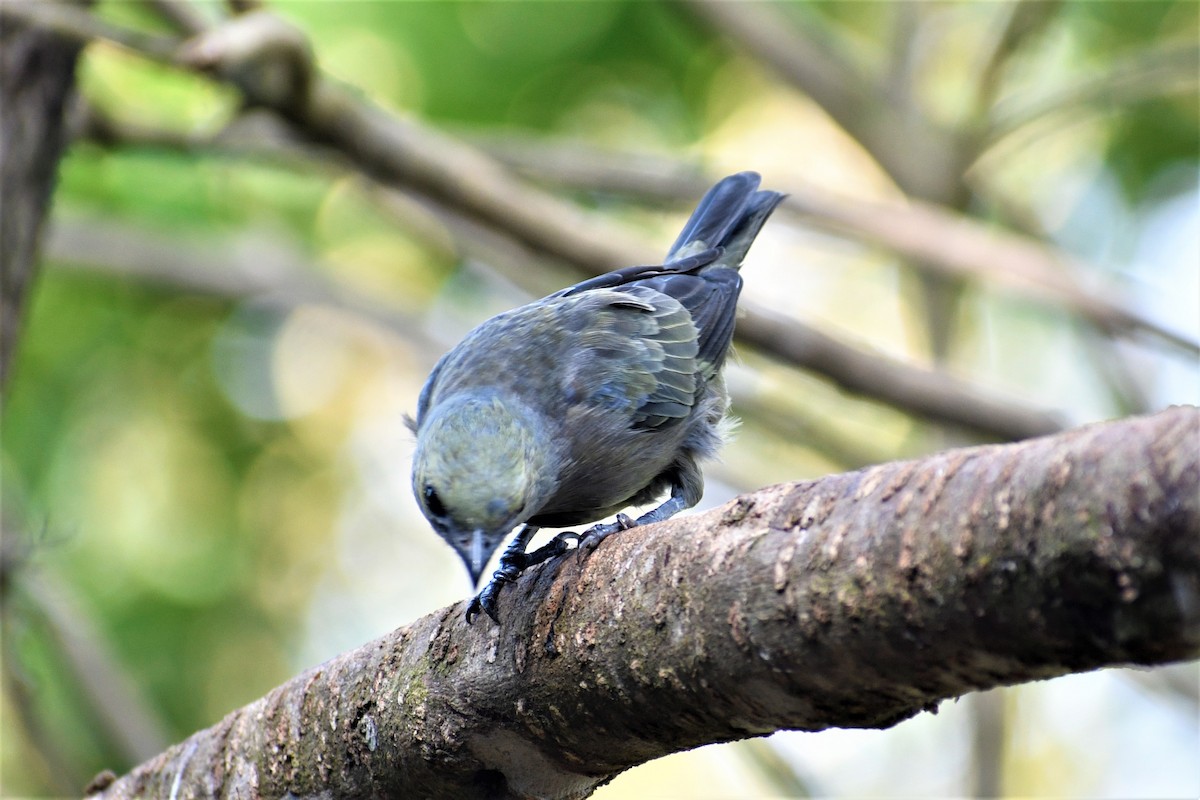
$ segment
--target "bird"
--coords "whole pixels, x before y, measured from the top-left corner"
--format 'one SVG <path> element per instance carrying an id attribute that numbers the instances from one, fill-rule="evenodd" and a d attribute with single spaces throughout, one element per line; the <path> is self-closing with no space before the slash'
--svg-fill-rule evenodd
<path id="1" fill-rule="evenodd" d="M 763 225 L 785 194 L 759 189 L 761 175 L 748 170 L 719 180 L 701 199 L 661 264 L 625 267 L 586 280 L 483 322 L 437 362 L 419 395 L 416 414 L 406 420 L 416 438 L 412 474 L 413 491 L 424 517 L 461 558 L 475 588 L 497 547 L 515 530 L 491 579 L 466 607 L 466 621 L 472 624 L 482 610 L 497 624 L 500 590 L 530 567 L 566 553 L 569 546 L 668 518 L 700 501 L 704 484 L 700 463 L 715 456 L 726 437 L 728 397 L 721 372 L 730 350 L 742 280 L 738 269 Z M 536 530 L 587 525 L 617 514 L 615 522 L 594 525 L 582 534 L 565 530 L 536 551 L 526 552 Z M 622 510 L 652 503 L 665 495 L 667 499 L 634 521 Z"/>

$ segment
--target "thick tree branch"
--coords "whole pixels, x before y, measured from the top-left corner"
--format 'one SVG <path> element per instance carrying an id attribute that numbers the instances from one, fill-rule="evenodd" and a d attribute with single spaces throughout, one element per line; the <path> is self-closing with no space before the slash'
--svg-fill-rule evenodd
<path id="1" fill-rule="evenodd" d="M 1189 406 L 1016 444 L 965 449 L 813 481 L 770 487 L 707 513 L 626 532 L 528 574 L 501 597 L 502 626 L 466 626 L 458 603 L 311 670 L 148 762 L 106 788 L 103 797 L 267 797 L 290 793 L 336 797 L 582 797 L 628 767 L 682 749 L 789 729 L 887 727 L 966 692 L 1119 664 L 1156 664 L 1197 657 L 1200 647 L 1200 410 Z"/>

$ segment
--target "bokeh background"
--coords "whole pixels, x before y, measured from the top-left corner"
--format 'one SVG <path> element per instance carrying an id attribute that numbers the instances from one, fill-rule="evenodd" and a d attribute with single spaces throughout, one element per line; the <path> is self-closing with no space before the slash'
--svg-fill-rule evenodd
<path id="1" fill-rule="evenodd" d="M 436 357 L 487 316 L 584 277 L 582 268 L 408 185 L 381 185 L 261 110 L 247 109 L 229 84 L 97 40 L 82 53 L 71 135 L 3 413 L 3 680 L 0 698 L 0 791 L 5 797 L 73 795 L 102 767 L 121 771 L 309 667 L 470 593 L 460 562 L 422 521 L 407 484 L 412 441 L 402 423 Z M 760 238 L 745 269 L 747 301 L 925 376 L 948 376 L 1001 403 L 1071 425 L 1200 400 L 1200 278 L 1198 3 L 1147 2 L 433 3 L 275 1 L 268 6 L 308 36 L 319 67 L 369 104 L 474 147 L 611 229 L 663 252 L 707 181 L 746 168 L 799 199 L 832 198 L 868 216 L 878 207 L 901 213 L 900 231 L 951 247 L 956 226 L 1019 235 L 1037 257 L 1060 266 L 1076 291 L 1102 297 L 1177 336 L 1104 328 L 1058 297 L 1026 291 L 976 247 L 974 277 L 955 276 L 830 216 L 821 202 L 779 210 Z M 792 733 L 681 754 L 630 771 L 596 797 L 968 796 L 1200 797 L 1200 679 L 1194 664 L 1155 672 L 1107 671 L 963 698 L 887 731 Z M 707 506 L 758 487 L 1006 436 L 879 400 L 870 389 L 743 345 L 729 373 L 742 431 L 710 474 Z M 110 24 L 163 36 L 217 23 L 252 3 L 101 2 L 92 13 Z M 902 212 L 934 208 L 937 226 Z"/>

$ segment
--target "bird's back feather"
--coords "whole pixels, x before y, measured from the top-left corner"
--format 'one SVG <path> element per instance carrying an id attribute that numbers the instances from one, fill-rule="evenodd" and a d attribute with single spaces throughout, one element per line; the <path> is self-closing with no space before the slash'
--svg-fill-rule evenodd
<path id="1" fill-rule="evenodd" d="M 559 450 L 558 488 L 531 520 L 535 524 L 571 524 L 598 518 L 683 481 L 692 503 L 702 484 L 695 461 L 715 449 L 726 401 L 718 373 L 730 348 L 742 279 L 736 270 L 763 222 L 784 196 L 759 189 L 756 173 L 741 173 L 722 180 L 705 195 L 661 265 L 638 266 L 612 271 L 486 321 L 439 361 L 421 393 L 415 425 L 418 435 L 432 408 L 454 396 L 493 394 L 531 411 Z"/>

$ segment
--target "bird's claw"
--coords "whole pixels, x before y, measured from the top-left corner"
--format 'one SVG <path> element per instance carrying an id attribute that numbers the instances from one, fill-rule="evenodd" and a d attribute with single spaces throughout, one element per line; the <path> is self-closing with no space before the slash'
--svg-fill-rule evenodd
<path id="1" fill-rule="evenodd" d="M 580 543 L 587 539 L 589 545 L 594 546 L 602 539 L 614 533 L 636 527 L 637 523 L 625 513 L 618 513 L 614 522 L 594 525 L 586 531 L 580 538 Z"/>
<path id="2" fill-rule="evenodd" d="M 495 623 L 500 624 L 496 608 L 496 596 L 502 584 L 494 580 L 487 584 L 481 592 L 471 599 L 465 613 L 466 624 L 471 625 L 482 611 L 488 615 Z"/>
<path id="3" fill-rule="evenodd" d="M 499 623 L 496 602 L 499 591 L 505 584 L 514 582 L 531 562 L 529 554 L 519 553 L 507 553 L 501 558 L 499 566 L 488 583 L 469 603 L 465 613 L 466 623 L 472 624 L 482 609 L 494 622 Z"/>
<path id="4" fill-rule="evenodd" d="M 482 610 L 498 625 L 497 599 L 500 591 L 505 584 L 515 582 L 527 568 L 563 554 L 570 549 L 567 545 L 568 540 L 578 542 L 580 535 L 573 532 L 567 531 L 558 534 L 547 544 L 530 553 L 508 552 L 501 558 L 499 566 L 488 583 L 469 603 L 465 615 L 467 623 L 472 624 Z"/>
<path id="5" fill-rule="evenodd" d="M 505 584 L 515 582 L 526 568 L 560 556 L 569 551 L 568 542 L 573 542 L 578 546 L 587 543 L 593 547 L 603 538 L 613 533 L 635 527 L 637 523 L 625 513 L 619 513 L 613 523 L 595 525 L 581 534 L 573 531 L 562 531 L 545 545 L 530 553 L 507 553 L 501 558 L 499 566 L 488 583 L 469 603 L 465 613 L 466 623 L 472 624 L 482 610 L 498 625 L 497 599 L 500 591 Z"/>

